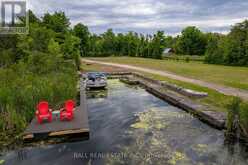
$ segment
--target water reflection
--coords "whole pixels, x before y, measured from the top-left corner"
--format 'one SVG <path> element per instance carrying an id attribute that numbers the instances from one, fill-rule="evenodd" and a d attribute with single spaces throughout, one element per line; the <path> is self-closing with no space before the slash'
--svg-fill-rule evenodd
<path id="1" fill-rule="evenodd" d="M 248 163 L 244 151 L 242 156 L 237 150 L 232 154 L 224 144 L 224 135 L 222 131 L 215 130 L 181 110 L 155 97 L 144 90 L 136 86 L 129 86 L 121 83 L 117 80 L 110 80 L 108 90 L 97 92 L 88 92 L 88 105 L 90 128 L 90 140 L 81 142 L 46 146 L 25 149 L 25 160 L 19 160 L 17 156 L 17 152 L 10 152 L 4 157 L 0 159 L 4 159 L 6 164 L 15 165 L 41 164 L 50 165 L 58 164 L 62 165 L 75 164 L 125 164 L 132 165 L 149 164 L 154 165 L 158 164 L 199 165 L 222 165 L 245 165 Z"/>
<path id="2" fill-rule="evenodd" d="M 87 91 L 86 97 L 88 98 L 86 99 L 97 99 L 102 98 L 103 99 L 108 97 L 108 89 L 94 89 L 96 90 Z"/>

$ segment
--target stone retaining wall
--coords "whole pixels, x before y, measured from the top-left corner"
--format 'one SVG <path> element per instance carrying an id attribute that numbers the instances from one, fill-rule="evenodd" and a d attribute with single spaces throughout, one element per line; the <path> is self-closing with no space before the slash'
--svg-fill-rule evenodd
<path id="1" fill-rule="evenodd" d="M 148 78 L 141 74 L 138 73 L 134 73 L 132 74 L 136 77 L 141 78 L 152 83 L 162 86 L 171 90 L 179 93 L 183 95 L 191 97 L 200 98 L 207 97 L 208 95 L 207 93 L 203 92 L 199 92 L 183 88 L 178 86 L 174 84 L 166 83 L 168 82 L 163 82 L 151 79 L 152 78 Z"/>

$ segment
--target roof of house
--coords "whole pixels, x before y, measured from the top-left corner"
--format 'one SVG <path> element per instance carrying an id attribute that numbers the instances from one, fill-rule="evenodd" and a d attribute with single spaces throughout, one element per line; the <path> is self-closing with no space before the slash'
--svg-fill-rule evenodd
<path id="1" fill-rule="evenodd" d="M 163 53 L 166 54 L 166 53 L 170 53 L 172 50 L 172 48 L 168 48 L 164 49 Z"/>

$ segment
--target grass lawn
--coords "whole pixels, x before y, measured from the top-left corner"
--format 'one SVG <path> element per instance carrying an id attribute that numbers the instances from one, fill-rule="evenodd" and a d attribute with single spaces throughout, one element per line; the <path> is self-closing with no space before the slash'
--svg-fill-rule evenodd
<path id="1" fill-rule="evenodd" d="M 171 55 L 162 57 L 164 58 L 162 59 L 169 60 L 173 60 L 180 61 L 178 60 L 187 61 L 204 61 L 204 56 L 192 55 L 194 56 L 190 55 L 179 55 L 173 54 Z"/>
<path id="2" fill-rule="evenodd" d="M 91 59 L 108 62 L 112 62 L 122 64 L 129 64 L 135 66 L 139 66 L 141 67 L 167 71 L 173 73 L 183 76 L 217 84 L 228 86 L 236 88 L 248 90 L 248 67 L 237 67 L 217 65 L 204 64 L 201 62 L 192 61 L 188 62 L 183 61 L 165 60 L 160 60 L 140 58 L 130 57 L 108 57 L 106 58 L 91 58 Z"/>

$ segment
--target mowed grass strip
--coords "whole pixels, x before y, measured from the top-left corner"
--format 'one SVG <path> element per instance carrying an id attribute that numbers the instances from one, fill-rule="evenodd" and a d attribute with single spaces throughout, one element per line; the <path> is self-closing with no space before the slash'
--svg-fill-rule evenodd
<path id="1" fill-rule="evenodd" d="M 148 59 L 144 58 L 128 57 L 108 57 L 106 58 L 90 58 L 93 60 L 123 64 L 127 64 L 135 66 L 160 70 L 170 72 L 179 75 L 195 79 L 202 80 L 208 82 L 231 87 L 248 90 L 248 67 L 238 67 L 218 65 L 203 64 L 202 62 L 197 62 L 193 61 L 187 62 L 183 61 L 165 60 Z"/>
<path id="2" fill-rule="evenodd" d="M 145 73 L 141 73 L 144 75 L 151 78 L 156 80 L 165 81 L 169 83 L 177 85 L 184 88 L 193 90 L 201 92 L 205 92 L 208 93 L 208 97 L 198 99 L 190 98 L 193 99 L 195 101 L 208 106 L 212 108 L 208 109 L 212 111 L 217 111 L 226 112 L 227 110 L 227 108 L 230 103 L 235 98 L 232 96 L 228 96 L 211 89 L 204 87 L 203 87 L 189 83 L 187 83 L 180 81 L 172 79 L 162 76 L 154 74 Z"/>

